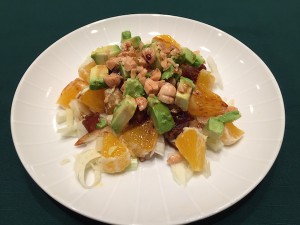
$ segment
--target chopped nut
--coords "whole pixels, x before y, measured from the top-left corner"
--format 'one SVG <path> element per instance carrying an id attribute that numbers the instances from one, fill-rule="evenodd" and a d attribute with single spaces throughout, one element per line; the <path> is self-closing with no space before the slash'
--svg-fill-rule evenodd
<path id="1" fill-rule="evenodd" d="M 147 95 L 152 94 L 156 95 L 158 93 L 159 89 L 158 84 L 156 82 L 149 78 L 147 78 L 144 85 L 144 89 L 147 94 Z"/>
<path id="2" fill-rule="evenodd" d="M 106 61 L 106 65 L 109 70 L 111 70 L 115 68 L 119 63 L 120 59 L 119 57 L 115 57 L 111 58 Z"/>
<path id="3" fill-rule="evenodd" d="M 140 111 L 144 111 L 142 110 L 146 109 L 147 105 L 147 99 L 143 97 L 138 97 L 135 99 L 138 107 Z"/>
<path id="4" fill-rule="evenodd" d="M 181 154 L 177 153 L 172 153 L 174 154 L 171 154 L 167 160 L 167 163 L 170 165 L 181 162 L 184 159 Z"/>
<path id="5" fill-rule="evenodd" d="M 161 72 L 157 67 L 156 69 L 152 71 L 150 78 L 155 81 L 159 81 L 161 77 Z"/>
<path id="6" fill-rule="evenodd" d="M 161 88 L 158 94 L 158 99 L 163 102 L 167 104 L 173 104 L 175 100 L 176 93 L 176 89 L 173 85 L 169 83 L 165 83 Z"/>
<path id="7" fill-rule="evenodd" d="M 107 86 L 111 88 L 111 87 L 115 87 L 119 85 L 121 82 L 122 78 L 123 77 L 115 73 L 111 73 L 110 75 L 104 77 L 104 81 L 107 85 Z"/>
<path id="8" fill-rule="evenodd" d="M 124 67 L 126 71 L 130 71 L 136 67 L 136 63 L 132 57 L 128 56 L 127 56 L 122 59 L 122 60 L 124 64 Z"/>

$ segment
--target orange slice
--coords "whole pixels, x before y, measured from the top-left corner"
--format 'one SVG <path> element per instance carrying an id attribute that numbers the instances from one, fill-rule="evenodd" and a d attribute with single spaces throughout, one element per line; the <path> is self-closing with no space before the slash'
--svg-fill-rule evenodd
<path id="1" fill-rule="evenodd" d="M 153 36 L 153 40 L 157 40 L 165 43 L 166 45 L 166 47 L 170 47 L 173 46 L 177 48 L 180 48 L 180 44 L 175 41 L 170 35 L 166 35 L 164 34 L 162 35 L 158 35 L 154 37 Z"/>
<path id="2" fill-rule="evenodd" d="M 103 113 L 105 108 L 104 100 L 105 96 L 104 93 L 104 89 L 99 89 L 101 90 L 89 90 L 85 92 L 81 95 L 79 97 L 80 102 L 81 102 L 87 106 L 88 106 L 91 111 L 96 112 Z"/>
<path id="3" fill-rule="evenodd" d="M 153 150 L 156 145 L 158 134 L 151 120 L 148 120 L 141 125 L 136 126 L 125 131 L 120 137 L 120 138 L 126 145 L 134 156 L 143 158 L 149 153 Z"/>
<path id="4" fill-rule="evenodd" d="M 197 85 L 199 89 L 200 84 L 202 84 L 207 88 L 210 90 L 212 90 L 215 80 L 215 78 L 209 71 L 202 69 L 199 74 L 196 82 L 196 87 Z"/>
<path id="5" fill-rule="evenodd" d="M 203 85 L 198 83 L 198 84 L 192 94 L 190 100 L 188 110 L 191 114 L 195 116 L 206 117 L 210 117 L 224 114 L 227 108 L 227 104 L 222 100 L 220 96 L 216 94 Z"/>
<path id="6" fill-rule="evenodd" d="M 224 129 L 223 133 L 221 137 L 221 139 L 225 146 L 226 145 L 231 145 L 235 143 L 239 140 L 241 139 L 244 134 L 244 131 L 235 126 L 232 122 L 228 122 L 230 123 L 226 123 Z"/>
<path id="7" fill-rule="evenodd" d="M 97 65 L 96 64 L 94 60 L 90 58 L 91 59 L 86 59 L 80 67 L 79 66 L 78 73 L 79 77 L 80 77 L 87 82 L 89 82 L 91 68 L 92 68 Z"/>
<path id="8" fill-rule="evenodd" d="M 109 132 L 104 134 L 102 146 L 101 151 L 102 159 L 101 157 L 102 168 L 104 172 L 109 173 L 118 173 L 123 171 L 130 165 L 131 159 L 130 153 L 129 151 L 124 144 L 120 141 L 118 137 L 112 133 Z"/>
<path id="9" fill-rule="evenodd" d="M 193 171 L 203 171 L 205 164 L 206 158 L 205 160 L 206 144 L 206 136 L 200 133 L 197 129 L 193 128 L 185 128 L 183 132 L 176 138 L 175 143 L 175 144 L 179 151 L 182 155 L 187 161 L 191 167 Z"/>
<path id="10" fill-rule="evenodd" d="M 57 101 L 57 104 L 64 108 L 69 108 L 69 104 L 71 100 L 76 98 L 77 94 L 81 91 L 86 87 L 88 86 L 88 83 L 85 81 L 79 78 L 76 78 L 76 79 L 70 82 L 62 91 Z"/>

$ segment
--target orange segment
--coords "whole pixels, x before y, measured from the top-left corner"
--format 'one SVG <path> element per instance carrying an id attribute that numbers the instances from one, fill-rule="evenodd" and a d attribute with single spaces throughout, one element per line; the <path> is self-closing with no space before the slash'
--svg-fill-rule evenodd
<path id="1" fill-rule="evenodd" d="M 228 122 L 230 123 L 226 123 L 224 129 L 223 133 L 221 137 L 221 139 L 225 146 L 226 145 L 231 145 L 235 143 L 239 140 L 241 139 L 244 134 L 244 131 L 235 126 L 232 122 Z"/>
<path id="2" fill-rule="evenodd" d="M 144 157 L 153 150 L 155 146 L 157 141 L 158 135 L 152 121 L 148 120 L 141 125 L 139 125 L 127 130 L 122 134 L 120 138 L 126 145 L 135 157 Z"/>
<path id="3" fill-rule="evenodd" d="M 179 151 L 188 162 L 191 167 L 194 171 L 203 171 L 205 163 L 206 141 L 206 137 L 197 130 L 194 128 L 187 128 L 176 138 L 175 143 L 175 144 Z"/>
<path id="4" fill-rule="evenodd" d="M 227 104 L 222 100 L 220 96 L 216 94 L 203 85 L 198 83 L 198 84 L 192 94 L 190 100 L 188 110 L 191 114 L 195 116 L 206 117 L 210 117 L 224 114 L 227 108 Z"/>
<path id="5" fill-rule="evenodd" d="M 202 84 L 207 88 L 210 90 L 212 90 L 215 80 L 215 78 L 209 71 L 202 69 L 200 72 L 196 82 L 196 86 L 200 86 L 200 84 Z"/>
<path id="6" fill-rule="evenodd" d="M 87 82 L 89 82 L 89 78 L 91 69 L 92 68 L 95 66 L 96 66 L 96 64 L 94 60 L 90 59 L 91 60 L 87 60 L 79 67 L 78 72 L 79 77 L 80 77 Z"/>
<path id="7" fill-rule="evenodd" d="M 102 158 L 101 159 L 103 171 L 107 173 L 116 173 L 124 171 L 130 164 L 131 160 L 130 154 L 129 151 L 123 143 L 119 140 L 117 136 L 112 133 L 105 133 L 103 138 L 103 142 L 102 146 L 101 151 Z"/>
<path id="8" fill-rule="evenodd" d="M 164 35 L 158 35 L 154 37 L 153 36 L 153 40 L 155 40 L 163 42 L 166 44 L 166 47 L 170 47 L 173 46 L 177 48 L 180 48 L 180 44 L 175 41 L 170 35 L 166 35 L 162 34 Z"/>
<path id="9" fill-rule="evenodd" d="M 69 108 L 69 104 L 72 99 L 76 98 L 77 94 L 86 87 L 88 86 L 88 83 L 85 81 L 79 78 L 76 78 L 76 79 L 70 82 L 62 91 L 59 98 L 58 97 L 57 104 L 58 104 L 62 107 L 67 108 Z"/>
<path id="10" fill-rule="evenodd" d="M 104 111 L 104 100 L 105 96 L 104 93 L 104 89 L 99 89 L 101 90 L 89 90 L 84 93 L 81 95 L 79 97 L 80 102 L 81 102 L 87 106 L 88 106 L 91 111 L 96 112 L 103 113 Z"/>

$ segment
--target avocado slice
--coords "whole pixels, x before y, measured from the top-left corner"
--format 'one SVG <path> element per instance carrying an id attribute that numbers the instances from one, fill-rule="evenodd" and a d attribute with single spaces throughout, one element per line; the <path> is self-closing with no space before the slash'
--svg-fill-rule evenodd
<path id="1" fill-rule="evenodd" d="M 140 36 L 137 36 L 133 37 L 127 40 L 131 42 L 131 46 L 134 46 L 132 47 L 136 49 L 139 48 L 141 41 L 141 37 Z"/>
<path id="2" fill-rule="evenodd" d="M 114 110 L 113 117 L 111 123 L 111 127 L 114 131 L 115 133 L 119 134 L 125 127 L 133 116 L 136 110 L 137 105 L 135 99 L 132 97 L 128 95 L 126 95 L 124 99 L 118 104 Z"/>
<path id="3" fill-rule="evenodd" d="M 104 81 L 104 77 L 107 76 L 108 76 L 108 68 L 104 65 L 96 65 L 96 66 L 92 68 L 90 73 L 89 88 L 92 90 L 96 90 L 106 88 L 108 87 Z"/>
<path id="4" fill-rule="evenodd" d="M 120 75 L 121 74 L 124 80 L 125 80 L 130 77 L 130 73 L 127 71 L 126 71 L 124 66 L 121 62 L 119 68 L 120 71 Z"/>
<path id="5" fill-rule="evenodd" d="M 149 97 L 147 98 L 148 102 L 148 113 L 153 122 L 156 129 L 159 134 L 162 134 L 171 130 L 175 125 L 175 123 L 169 109 L 155 97 Z"/>
<path id="6" fill-rule="evenodd" d="M 91 53 L 91 58 L 93 58 L 97 65 L 105 65 L 106 62 L 109 58 L 117 56 L 121 51 L 120 47 L 117 45 L 109 45 L 105 46 L 98 48 Z"/>
<path id="7" fill-rule="evenodd" d="M 195 62 L 193 64 L 194 67 L 199 68 L 201 64 L 202 65 L 204 62 L 205 64 L 205 61 L 203 57 L 199 54 L 196 54 Z"/>
<path id="8" fill-rule="evenodd" d="M 175 105 L 179 106 L 183 111 L 187 111 L 188 109 L 189 101 L 193 90 L 195 85 L 191 79 L 184 77 L 180 77 L 180 81 L 179 81 L 176 93 L 175 100 Z"/>
<path id="9" fill-rule="evenodd" d="M 121 43 L 122 43 L 126 40 L 131 38 L 131 32 L 129 31 L 123 31 L 121 34 Z"/>
<path id="10" fill-rule="evenodd" d="M 121 34 L 121 43 L 125 43 L 123 42 L 128 41 L 131 43 L 131 46 L 136 49 L 139 48 L 141 42 L 141 38 L 140 36 L 136 36 L 132 37 L 131 34 L 131 32 L 129 31 L 123 31 Z"/>
<path id="11" fill-rule="evenodd" d="M 152 47 L 155 53 L 155 61 L 152 65 L 152 69 L 156 69 L 157 68 L 162 71 L 163 67 L 162 69 L 160 55 L 160 49 L 159 51 L 158 46 L 156 42 L 157 41 L 155 41 L 151 43 L 151 47 Z"/>
<path id="12" fill-rule="evenodd" d="M 183 48 L 182 49 L 182 55 L 185 61 L 190 64 L 193 65 L 195 61 L 196 57 L 196 55 L 189 49 L 185 47 Z"/>
<path id="13" fill-rule="evenodd" d="M 124 90 L 123 95 L 124 96 L 128 95 L 134 98 L 136 98 L 145 95 L 144 87 L 143 86 L 139 81 L 138 79 L 130 78 L 126 80 L 125 86 Z"/>
<path id="14" fill-rule="evenodd" d="M 142 47 L 142 49 L 147 48 L 152 46 L 152 43 L 147 43 L 149 44 L 144 44 Z"/>
<path id="15" fill-rule="evenodd" d="M 183 47 L 180 55 L 176 57 L 174 57 L 174 61 L 179 64 L 187 64 L 192 65 L 192 66 L 197 68 L 200 67 L 201 64 L 205 63 L 205 61 L 203 57 L 199 54 L 196 54 L 189 49 L 190 48 L 184 47 Z"/>
<path id="16" fill-rule="evenodd" d="M 96 128 L 100 129 L 106 127 L 108 125 L 106 119 L 102 117 L 100 117 L 99 121 L 96 125 Z"/>
<path id="17" fill-rule="evenodd" d="M 213 138 L 217 138 L 221 136 L 224 130 L 224 123 L 220 121 L 215 117 L 209 119 L 205 127 L 206 131 L 208 131 L 208 136 Z"/>
<path id="18" fill-rule="evenodd" d="M 235 110 L 228 112 L 222 115 L 217 117 L 218 120 L 224 123 L 233 122 L 235 120 L 239 119 L 241 116 L 240 112 L 238 110 Z"/>
<path id="19" fill-rule="evenodd" d="M 226 113 L 220 116 L 210 118 L 207 123 L 205 127 L 205 131 L 209 134 L 207 135 L 213 138 L 217 138 L 221 136 L 223 134 L 224 128 L 225 123 L 232 122 L 235 120 L 236 120 L 241 117 L 240 113 L 238 110 L 234 110 Z"/>
<path id="20" fill-rule="evenodd" d="M 170 66 L 167 70 L 162 73 L 161 80 L 166 80 L 170 78 L 174 75 L 174 67 L 175 66 L 171 65 Z"/>

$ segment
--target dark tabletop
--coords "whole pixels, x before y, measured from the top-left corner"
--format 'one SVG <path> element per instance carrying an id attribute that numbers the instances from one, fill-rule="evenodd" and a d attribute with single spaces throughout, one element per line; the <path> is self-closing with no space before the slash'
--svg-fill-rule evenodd
<path id="1" fill-rule="evenodd" d="M 192 19 L 212 25 L 228 33 L 238 39 L 252 49 L 268 66 L 274 75 L 280 87 L 284 99 L 286 114 L 285 136 L 279 155 L 269 173 L 263 180 L 252 192 L 239 202 L 226 210 L 202 221 L 205 224 L 300 224 L 300 148 L 297 142 L 300 138 L 299 126 L 300 102 L 298 93 L 300 82 L 299 64 L 300 58 L 300 1 L 295 0 L 275 1 L 271 0 L 225 1 L 193 1 L 187 0 L 141 1 L 107 1 L 93 0 L 85 1 L 55 0 L 47 1 L 29 0 L 25 1 L 19 0 L 2 1 L 0 3 L 0 35 L 1 41 L 0 56 L 0 81 L 0 110 L 1 114 L 0 158 L 0 224 L 100 224 L 71 211 L 58 203 L 50 197 L 32 180 L 23 167 L 18 157 L 12 140 L 10 126 L 10 111 L 14 93 L 21 78 L 34 59 L 55 41 L 77 28 L 95 21 L 114 16 L 137 13 L 154 13 L 174 15 Z"/>

